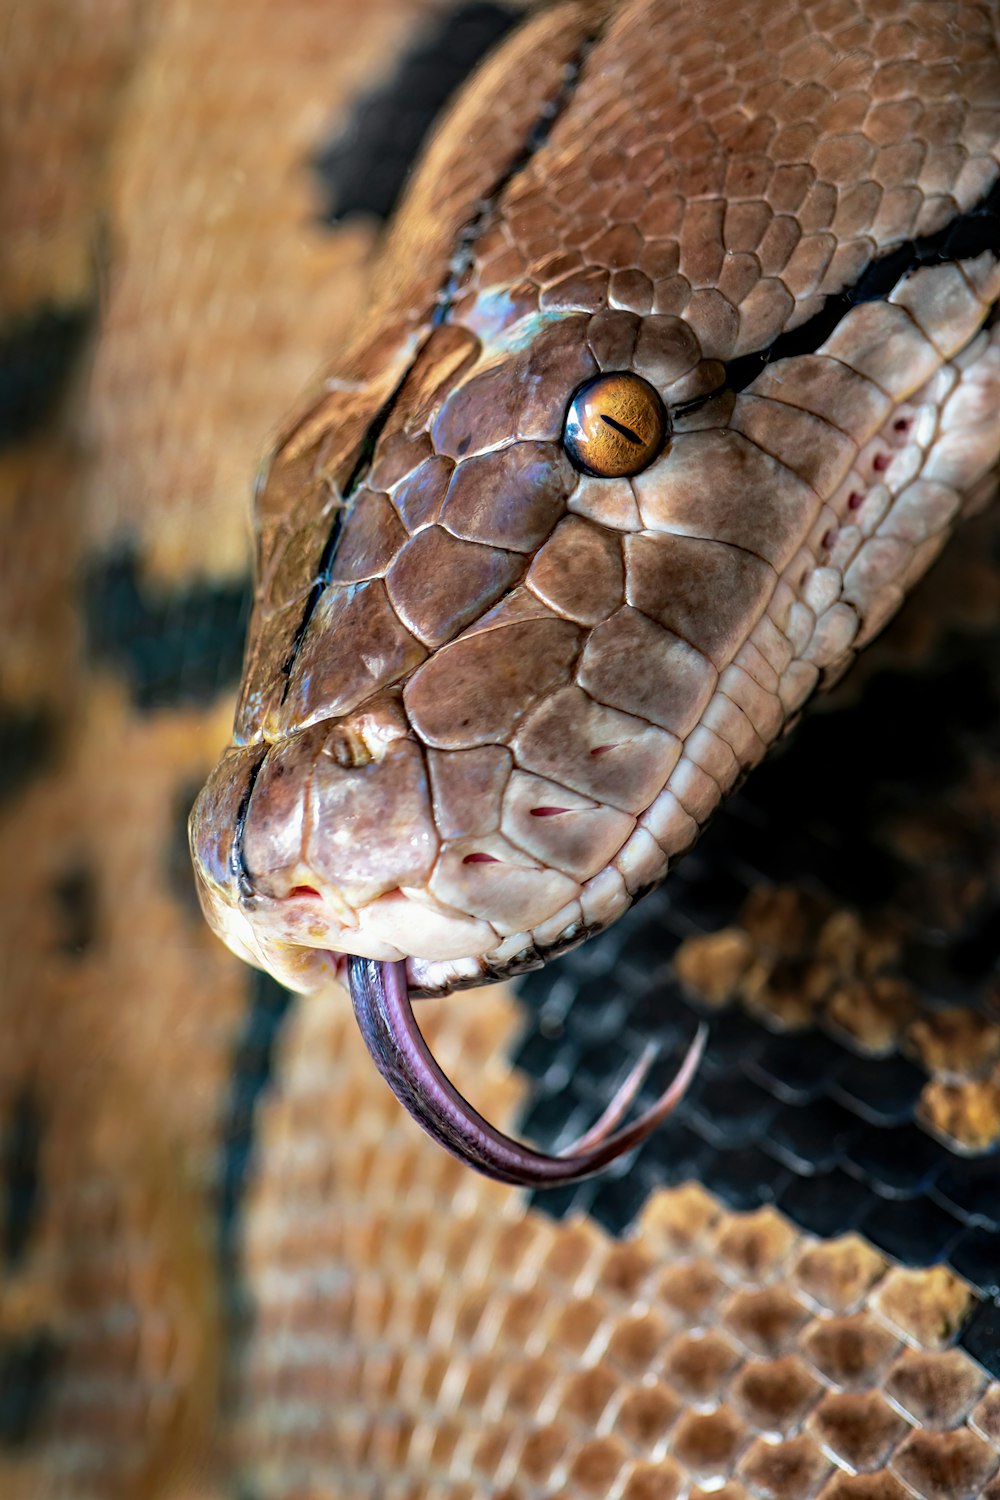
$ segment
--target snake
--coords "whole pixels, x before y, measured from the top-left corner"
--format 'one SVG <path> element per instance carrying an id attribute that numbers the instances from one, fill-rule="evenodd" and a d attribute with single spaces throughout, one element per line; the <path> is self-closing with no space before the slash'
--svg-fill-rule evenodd
<path id="1" fill-rule="evenodd" d="M 530 8 L 443 118 L 392 225 L 373 220 L 366 88 L 410 144 L 416 83 L 457 48 L 450 6 L 398 0 L 359 11 L 316 0 L 19 4 L 5 13 L 5 63 L 18 109 L 0 112 L 5 233 L 0 245 L 0 1493 L 21 1500 L 995 1500 L 1000 1469 L 1000 1028 L 996 1004 L 998 617 L 995 452 L 995 4 L 831 0 L 787 10 L 738 4 Z M 437 517 L 413 523 L 462 568 L 416 568 L 434 585 L 385 584 L 385 551 L 369 579 L 358 547 L 404 547 L 398 485 L 434 460 L 432 411 L 467 403 L 476 429 L 454 472 L 521 444 L 543 448 L 566 493 L 549 494 L 531 552 L 523 534 L 466 536 Z M 295 748 L 335 779 L 372 783 L 411 756 L 434 829 L 382 791 L 333 852 L 370 863 L 372 906 L 407 928 L 479 935 L 464 957 L 364 946 L 340 881 L 309 849 L 300 869 L 281 864 L 296 816 Z M 517 722 L 487 742 L 511 768 L 495 828 L 483 808 L 483 747 L 444 746 L 408 713 L 409 685 L 432 664 L 457 686 L 441 703 L 447 734 L 483 700 L 450 670 L 449 652 L 536 623 L 579 647 L 536 658 L 501 701 Z M 583 668 L 585 634 L 629 610 L 728 674 L 738 655 L 761 694 L 726 678 L 747 725 L 720 699 L 683 738 L 657 721 L 671 677 L 609 657 L 611 680 Z M 392 895 L 409 838 L 464 840 L 540 890 L 580 885 L 580 926 L 528 909 L 485 948 L 490 860 L 459 861 L 468 899 Z M 769 577 L 763 548 L 767 499 L 820 506 L 758 618 L 706 638 L 720 590 L 698 594 L 686 561 L 660 596 L 646 564 L 671 545 Z M 393 604 L 377 649 L 333 648 L 315 719 L 291 700 L 309 638 L 342 586 Z M 269 425 L 332 352 L 257 483 L 259 573 L 239 721 L 231 723 L 249 597 L 246 496 Z M 310 163 L 332 138 L 366 210 L 332 226 Z M 724 457 L 770 475 L 746 535 L 727 529 L 713 505 L 727 498 Z M 486 1172 L 563 1184 L 526 1194 L 469 1170 L 418 1128 L 370 1063 L 367 1040 L 425 1123 Z M 350 708 L 328 711 L 353 671 L 383 671 L 404 629 L 423 656 Z M 523 725 L 565 702 L 594 701 L 549 740 L 543 764 L 526 749 Z M 231 738 L 196 815 L 194 845 L 210 919 L 240 951 L 234 958 L 202 918 L 192 881 L 187 825 L 192 801 Z M 668 499 L 677 459 L 717 443 L 686 475 L 691 521 L 642 514 Z M 749 648 L 795 650 L 781 700 L 763 713 L 770 675 Z M 829 340 L 843 389 L 865 390 L 868 406 L 823 407 Z M 675 386 L 657 341 L 669 331 L 695 361 Z M 471 564 L 493 548 L 509 572 L 496 599 Z M 648 816 L 669 784 L 690 813 L 665 829 Z M 838 688 L 834 679 L 905 593 L 911 595 Z M 678 1101 L 644 1140 L 620 1138 L 658 1104 Z M 856 448 L 846 495 L 825 467 Z M 649 793 L 624 793 L 628 765 L 649 767 Z M 426 1047 L 482 1114 L 440 1084 Z M 486 1120 L 536 1144 L 485 1142 Z M 417 609 L 453 610 L 446 641 Z M 444 781 L 461 765 L 478 773 L 442 802 Z M 615 213 L 637 229 L 599 247 Z"/>
<path id="2" fill-rule="evenodd" d="M 775 21 L 768 6 L 635 1 L 617 6 L 555 5 L 521 26 L 456 100 L 418 168 L 388 239 L 356 337 L 285 431 L 260 476 L 255 503 L 257 585 L 233 741 L 194 807 L 190 833 L 202 902 L 211 925 L 235 951 L 302 993 L 348 973 L 356 1015 L 375 1062 L 403 1104 L 451 1151 L 502 1181 L 523 1185 L 576 1181 L 633 1148 L 673 1109 L 698 1065 L 699 1035 L 675 1081 L 636 1122 L 614 1129 L 643 1081 L 640 1065 L 593 1128 L 556 1158 L 532 1151 L 491 1128 L 445 1077 L 423 1042 L 409 999 L 526 972 L 611 924 L 690 847 L 721 801 L 893 615 L 962 516 L 977 506 L 1000 451 L 997 411 L 1000 370 L 995 15 L 980 5 L 912 7 L 886 20 L 878 4 L 806 5 Z"/>

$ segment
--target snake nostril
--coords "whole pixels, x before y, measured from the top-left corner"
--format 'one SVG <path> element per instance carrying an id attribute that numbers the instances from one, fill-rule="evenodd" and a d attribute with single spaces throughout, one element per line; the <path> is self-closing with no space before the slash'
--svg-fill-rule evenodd
<path id="1" fill-rule="evenodd" d="M 307 884 L 301 884 L 293 887 L 288 891 L 288 897 L 305 897 L 321 899 L 321 894 L 319 890 L 312 886 Z"/>

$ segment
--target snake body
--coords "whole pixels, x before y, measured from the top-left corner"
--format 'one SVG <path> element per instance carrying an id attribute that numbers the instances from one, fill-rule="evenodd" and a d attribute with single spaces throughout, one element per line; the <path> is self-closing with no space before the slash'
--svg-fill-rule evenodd
<path id="1" fill-rule="evenodd" d="M 860 3 L 806 5 L 775 21 L 769 7 L 635 0 L 618 6 L 556 5 L 524 25 L 461 96 L 424 159 L 394 227 L 356 341 L 282 439 L 258 486 L 258 582 L 234 740 L 192 814 L 192 842 L 206 914 L 234 949 L 301 991 L 329 981 L 346 955 L 402 966 L 413 993 L 433 993 L 530 968 L 612 922 L 689 847 L 722 798 L 762 757 L 821 683 L 836 681 L 933 560 L 1000 453 L 1000 333 L 991 320 L 1000 285 L 996 183 L 1000 153 L 995 14 L 978 4 L 908 6 L 905 17 Z M 665 407 L 667 433 L 638 472 L 574 467 L 564 442 L 568 404 L 600 372 L 638 376 Z M 379 1065 L 410 1104 L 433 1085 L 419 1051 L 404 1066 L 397 1028 L 358 976 L 354 997 Z"/>

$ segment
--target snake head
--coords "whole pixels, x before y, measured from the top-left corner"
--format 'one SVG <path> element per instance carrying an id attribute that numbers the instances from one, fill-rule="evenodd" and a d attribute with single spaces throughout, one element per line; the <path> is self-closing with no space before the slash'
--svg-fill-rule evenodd
<path id="1" fill-rule="evenodd" d="M 745 31 L 661 6 L 555 7 L 535 15 L 460 98 L 418 172 L 385 250 L 360 340 L 279 443 L 257 494 L 257 589 L 233 742 L 194 808 L 191 841 L 208 919 L 235 949 L 304 991 L 347 969 L 368 1046 L 401 1098 L 458 1153 L 511 1180 L 534 1180 L 530 1164 L 487 1161 L 411 1031 L 407 999 L 531 968 L 613 920 L 666 869 L 822 682 L 834 680 L 896 609 L 997 457 L 997 131 L 978 108 L 957 108 L 964 164 L 946 196 L 933 152 L 882 149 L 882 105 L 848 130 L 800 121 L 805 90 L 831 100 L 819 119 L 853 118 L 859 100 L 896 98 L 900 77 L 923 74 L 905 28 L 888 28 L 837 60 L 828 43 L 767 54 L 763 83 Z M 968 66 L 944 11 L 926 51 L 935 68 Z M 727 87 L 704 84 L 701 55 L 727 56 Z"/>
<path id="2" fill-rule="evenodd" d="M 672 651 L 670 694 L 654 681 L 661 660 L 643 665 L 641 631 L 653 627 L 628 603 L 626 538 L 641 526 L 629 475 L 586 472 L 580 460 L 597 393 L 612 414 L 593 463 L 631 465 L 636 388 L 666 393 L 642 466 L 652 473 L 669 452 L 669 409 L 716 379 L 679 319 L 656 319 L 644 329 L 632 314 L 546 313 L 486 297 L 460 327 L 436 328 L 346 453 L 354 393 L 332 392 L 280 445 L 258 495 L 258 590 L 234 739 L 192 811 L 191 840 L 202 903 L 212 926 L 237 953 L 302 991 L 349 973 L 359 1021 L 376 1061 L 412 1110 L 453 1151 L 505 1180 L 545 1182 L 586 1174 L 634 1144 L 663 1117 L 667 1095 L 623 1137 L 611 1135 L 620 1112 L 614 1100 L 606 1128 L 557 1164 L 493 1133 L 437 1073 L 412 1021 L 408 994 L 437 992 L 534 967 L 609 922 L 666 870 L 665 836 L 689 842 L 695 825 L 673 796 L 656 808 L 682 739 L 715 686 L 716 669 L 678 636 L 661 632 Z M 577 422 L 575 457 L 563 442 L 569 420 Z M 604 397 L 599 380 L 609 371 L 618 385 Z M 623 380 L 631 406 L 614 406 Z"/>
<path id="3" fill-rule="evenodd" d="M 578 392 L 617 382 L 604 401 L 639 426 L 643 412 L 612 405 L 622 383 L 654 391 L 666 414 L 639 477 L 653 495 L 671 461 L 671 414 L 705 393 L 720 376 L 680 318 L 546 311 L 484 293 L 457 324 L 433 329 L 381 406 L 349 443 L 354 396 L 335 391 L 282 442 L 259 495 L 259 583 L 235 738 L 192 814 L 192 846 L 208 919 L 231 945 L 300 990 L 325 982 L 343 954 L 405 963 L 415 992 L 437 992 L 532 967 L 612 920 L 665 871 L 668 856 L 693 838 L 695 824 L 672 792 L 657 805 L 689 732 L 717 686 L 721 629 L 715 605 L 704 653 L 641 610 L 658 569 L 661 608 L 692 614 L 697 575 L 707 602 L 713 583 L 727 588 L 730 612 L 756 609 L 772 574 L 767 564 L 723 544 L 713 574 L 710 544 L 684 537 L 644 547 L 635 478 L 585 472 L 564 442 Z M 631 428 L 611 417 L 607 431 L 628 458 Z"/>

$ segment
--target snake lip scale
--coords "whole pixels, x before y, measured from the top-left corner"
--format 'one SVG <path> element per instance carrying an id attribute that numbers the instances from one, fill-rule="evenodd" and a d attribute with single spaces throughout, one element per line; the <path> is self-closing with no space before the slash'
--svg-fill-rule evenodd
<path id="1" fill-rule="evenodd" d="M 1000 449 L 1000 185 L 995 12 L 974 0 L 916 9 L 906 27 L 883 21 L 877 4 L 851 0 L 776 38 L 772 76 L 761 84 L 755 27 L 766 9 L 630 0 L 609 8 L 567 3 L 532 15 L 459 96 L 418 168 L 375 272 L 368 315 L 323 388 L 281 438 L 257 490 L 257 589 L 233 742 L 194 807 L 190 841 L 207 918 L 234 950 L 300 991 L 346 977 L 368 1051 L 402 1103 L 445 1148 L 501 1181 L 539 1186 L 589 1175 L 640 1142 L 672 1108 L 695 1069 L 705 1039 L 698 1033 L 673 1084 L 636 1122 L 620 1126 L 643 1080 L 638 1067 L 587 1136 L 556 1158 L 533 1152 L 492 1129 L 445 1079 L 422 1039 L 409 1001 L 532 968 L 611 923 L 691 845 L 722 799 L 889 619 L 962 517 L 983 502 Z"/>

